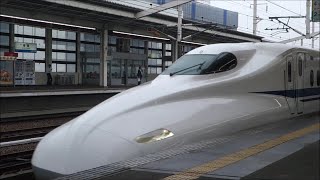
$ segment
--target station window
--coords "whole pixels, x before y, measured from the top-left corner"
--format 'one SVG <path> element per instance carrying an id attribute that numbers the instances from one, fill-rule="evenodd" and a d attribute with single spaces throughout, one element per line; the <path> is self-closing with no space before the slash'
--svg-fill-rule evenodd
<path id="1" fill-rule="evenodd" d="M 5 33 L 9 33 L 9 24 L 4 22 L 0 22 L 0 32 Z"/>
<path id="2" fill-rule="evenodd" d="M 172 61 L 166 61 L 165 64 L 166 66 L 170 66 L 172 63 Z"/>
<path id="3" fill-rule="evenodd" d="M 292 67 L 291 62 L 288 62 L 288 82 L 292 82 Z"/>
<path id="4" fill-rule="evenodd" d="M 76 42 L 68 42 L 59 40 L 57 41 L 52 41 L 52 49 L 55 50 L 61 50 L 76 51 Z"/>
<path id="5" fill-rule="evenodd" d="M 166 44 L 166 50 L 171 50 L 171 44 Z"/>
<path id="6" fill-rule="evenodd" d="M 162 43 L 160 42 L 153 42 L 149 41 L 148 43 L 148 47 L 154 49 L 162 49 Z"/>
<path id="7" fill-rule="evenodd" d="M 310 84 L 312 88 L 314 84 L 314 73 L 312 69 L 310 72 Z"/>
<path id="8" fill-rule="evenodd" d="M 3 46 L 9 46 L 9 36 L 4 35 L 0 35 L 0 45 Z"/>
<path id="9" fill-rule="evenodd" d="M 80 41 L 93 42 L 100 43 L 100 35 L 98 34 L 84 33 L 80 33 Z"/>
<path id="10" fill-rule="evenodd" d="M 151 58 L 162 58 L 162 51 L 156 50 L 148 50 L 148 57 Z"/>
<path id="11" fill-rule="evenodd" d="M 148 63 L 149 67 L 150 65 L 155 66 L 157 65 L 157 59 L 148 59 Z"/>
<path id="12" fill-rule="evenodd" d="M 30 26 L 19 25 L 15 25 L 14 28 L 14 30 L 15 34 L 22 35 L 34 36 L 39 37 L 45 37 L 45 28 L 36 27 Z"/>
<path id="13" fill-rule="evenodd" d="M 100 34 L 88 33 L 81 33 L 80 36 L 80 42 L 81 40 L 80 48 L 81 56 L 83 60 L 83 77 L 86 79 L 99 79 L 100 75 L 100 50 L 101 48 L 100 44 L 101 40 Z M 108 48 L 108 54 L 111 50 L 113 46 L 115 49 L 115 45 L 109 43 L 113 43 L 116 44 L 116 37 L 114 36 L 108 36 L 108 44 L 110 45 Z M 72 70 L 73 70 L 77 67 L 68 65 L 67 67 L 67 71 Z"/>
<path id="14" fill-rule="evenodd" d="M 52 38 L 62 39 L 71 40 L 76 40 L 76 32 L 69 31 L 59 30 L 53 29 L 52 32 Z"/>
<path id="15" fill-rule="evenodd" d="M 35 64 L 35 72 L 45 72 L 45 63 L 41 63 L 37 62 Z"/>
<path id="16" fill-rule="evenodd" d="M 135 39 L 131 39 L 131 46 L 138 47 L 139 45 L 139 40 Z"/>
<path id="17" fill-rule="evenodd" d="M 130 53 L 139 54 L 144 54 L 144 40 L 135 39 L 131 39 L 130 44 Z"/>
<path id="18" fill-rule="evenodd" d="M 158 67 L 148 67 L 148 73 L 151 74 L 160 74 L 162 69 Z"/>
<path id="19" fill-rule="evenodd" d="M 4 54 L 4 52 L 8 52 L 9 50 L 9 24 L 4 22 L 0 22 L 0 55 L 3 56 Z"/>
<path id="20" fill-rule="evenodd" d="M 317 70 L 317 86 L 320 86 L 320 70 Z"/>
<path id="21" fill-rule="evenodd" d="M 108 44 L 111 45 L 116 45 L 116 41 L 117 37 L 115 36 L 108 36 Z"/>
<path id="22" fill-rule="evenodd" d="M 144 54 L 144 49 L 136 48 L 130 48 L 130 53 L 139 54 Z"/>
<path id="23" fill-rule="evenodd" d="M 3 56 L 4 54 L 4 52 L 8 52 L 9 50 L 9 48 L 0 48 L 0 55 Z"/>
<path id="24" fill-rule="evenodd" d="M 73 73 L 76 72 L 76 63 L 77 59 L 76 54 L 76 33 L 77 32 L 54 29 L 52 31 L 52 39 L 53 37 L 52 44 L 52 72 L 69 72 Z"/>

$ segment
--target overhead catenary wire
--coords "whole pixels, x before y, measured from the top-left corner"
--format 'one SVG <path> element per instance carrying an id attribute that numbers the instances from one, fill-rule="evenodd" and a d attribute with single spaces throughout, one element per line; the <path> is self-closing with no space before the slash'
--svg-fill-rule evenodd
<path id="1" fill-rule="evenodd" d="M 287 10 L 285 11 L 289 10 L 288 12 L 293 13 L 297 15 L 301 15 L 287 8 L 275 3 L 271 2 L 272 3 L 274 3 L 270 5 L 275 6 L 279 8 L 273 8 L 267 12 L 263 8 L 263 11 L 258 5 L 259 14 L 262 14 L 268 17 L 271 15 L 275 16 L 279 16 L 279 14 L 280 12 L 281 14 L 284 10 L 282 9 L 284 8 Z M 232 0 L 231 1 L 233 2 L 228 1 L 224 1 L 225 3 L 241 5 L 241 6 L 246 8 L 249 9 L 253 9 L 249 6 L 253 5 L 246 1 L 244 1 L 240 2 Z M 299 29 L 305 29 L 305 27 L 303 25 L 302 19 L 300 19 L 299 22 L 294 21 L 290 21 L 290 24 L 292 24 Z M 285 36 L 281 36 L 277 37 L 273 35 L 275 34 L 267 34 L 267 37 L 280 39 L 283 40 L 283 38 L 287 38 Z M 241 29 L 241 31 L 250 32 L 247 30 L 251 28 L 246 27 L 248 28 L 246 29 L 239 26 L 239 29 Z M 276 23 L 270 20 L 263 19 L 260 21 L 269 21 L 275 23 L 274 25 L 270 25 L 273 26 L 278 23 Z M 319 29 L 319 24 L 318 22 L 314 27 Z M 253 17 L 249 15 L 247 15 L 247 25 L 248 27 L 248 17 Z M 265 34 L 267 33 L 262 33 L 262 31 L 259 31 L 259 34 Z M 272 13 L 274 12 L 275 9 L 278 13 L 276 14 Z M 290 33 L 286 36 L 289 36 L 289 40 L 291 35 Z M 266 3 L 269 3 L 271 1 L 266 1 Z M 246 5 L 242 4 L 244 3 L 248 4 Z M 280 9 L 283 11 L 279 12 Z M 228 10 L 231 10 L 232 12 L 232 8 Z M 226 9 L 229 9 L 227 7 L 226 6 Z M 285 33 L 283 32 L 278 32 L 281 33 Z M 261 0 L 260 2 L 262 2 Z M 282 7 L 279 7 L 280 6 Z"/>
<path id="2" fill-rule="evenodd" d="M 227 3 L 231 4 L 240 5 L 249 9 L 253 9 L 249 6 L 245 5 L 238 2 L 232 1 L 233 2 L 229 1 L 224 1 Z M 258 34 L 263 34 L 269 37 L 274 38 L 274 35 L 266 33 L 261 32 L 263 31 L 258 30 L 258 32 L 257 30 Z M 240 12 L 236 12 L 240 15 L 246 16 L 247 18 L 250 17 L 252 18 L 254 16 L 246 14 Z M 271 21 L 271 20 L 263 18 L 259 18 L 259 20 L 264 21 Z M 248 30 L 244 31 L 251 34 L 253 32 L 247 31 L 250 29 L 251 30 L 254 30 L 249 28 L 249 27 L 247 27 Z M 277 39 L 282 40 L 284 40 L 281 37 Z M 248 22 L 247 22 L 247 26 L 248 26 Z M 238 27 L 240 27 L 239 24 Z M 246 20 L 248 21 L 248 19 Z"/>
<path id="3" fill-rule="evenodd" d="M 293 13 L 297 15 L 302 16 L 301 14 L 297 13 L 282 6 L 273 2 L 270 0 L 266 0 L 266 1 L 279 7 L 283 9 Z"/>
<path id="4" fill-rule="evenodd" d="M 270 15 L 274 16 L 278 16 L 280 15 L 278 14 L 282 12 L 276 13 L 274 13 L 270 12 L 270 8 L 271 9 L 270 7 L 268 12 L 263 12 L 265 11 L 258 7 L 257 6 L 258 10 L 260 10 L 259 14 L 260 13 L 261 14 L 262 13 L 268 17 L 270 17 Z M 301 26 L 301 23 L 296 23 L 298 22 L 291 21 L 290 23 L 294 24 L 296 26 L 300 26 L 298 27 L 303 28 L 305 27 Z M 246 3 L 250 5 L 251 5 L 251 4 L 245 1 L 244 2 Z M 275 10 L 277 9 L 273 9 L 271 10 Z M 240 4 L 239 2 L 238 4 Z"/>

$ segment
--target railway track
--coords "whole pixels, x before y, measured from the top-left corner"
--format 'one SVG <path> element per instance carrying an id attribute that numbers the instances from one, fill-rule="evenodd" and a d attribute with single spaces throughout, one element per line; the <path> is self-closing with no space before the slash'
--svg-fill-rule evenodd
<path id="1" fill-rule="evenodd" d="M 31 159 L 33 152 L 41 138 L 42 137 L 55 128 L 73 119 L 84 112 L 79 112 L 77 113 L 66 113 L 62 114 L 34 116 L 19 118 L 1 119 L 0 124 L 0 179 L 7 177 L 11 177 L 26 172 L 31 173 Z"/>
<path id="2" fill-rule="evenodd" d="M 31 170 L 31 161 L 32 153 L 28 154 L 26 154 L 18 157 L 9 159 L 1 160 L 0 169 L 0 177 L 3 176 L 10 175 L 16 173 L 22 172 L 24 171 Z"/>
<path id="3" fill-rule="evenodd" d="M 38 137 L 42 137 L 53 129 L 69 121 L 83 113 L 84 112 L 78 112 L 76 113 L 69 113 L 49 115 L 43 116 L 45 115 L 19 118 L 15 118 L 1 119 L 0 124 L 0 141 L 3 142 L 13 141 L 23 139 Z"/>
<path id="4" fill-rule="evenodd" d="M 24 171 L 31 170 L 31 160 L 32 154 L 36 146 L 40 139 L 41 138 L 34 138 L 32 141 L 32 139 L 16 141 L 4 143 L 1 143 L 0 150 L 1 154 L 0 155 L 0 179 L 2 179 L 2 177 L 18 173 Z"/>
<path id="5" fill-rule="evenodd" d="M 19 140 L 24 139 L 39 137 L 41 137 L 45 135 L 50 132 L 50 131 L 54 129 L 54 127 L 47 127 L 43 128 L 39 128 L 22 131 L 5 132 L 1 133 L 0 138 L 1 138 L 1 142 L 7 142 Z"/>

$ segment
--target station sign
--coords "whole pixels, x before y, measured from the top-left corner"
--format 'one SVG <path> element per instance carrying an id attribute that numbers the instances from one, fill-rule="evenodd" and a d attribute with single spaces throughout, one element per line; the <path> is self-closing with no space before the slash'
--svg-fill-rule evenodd
<path id="1" fill-rule="evenodd" d="M 23 52 L 36 53 L 37 51 L 37 44 L 35 43 L 27 43 L 15 42 L 15 52 Z"/>
<path id="2" fill-rule="evenodd" d="M 312 22 L 320 22 L 320 0 L 312 0 L 312 17 L 311 15 Z"/>

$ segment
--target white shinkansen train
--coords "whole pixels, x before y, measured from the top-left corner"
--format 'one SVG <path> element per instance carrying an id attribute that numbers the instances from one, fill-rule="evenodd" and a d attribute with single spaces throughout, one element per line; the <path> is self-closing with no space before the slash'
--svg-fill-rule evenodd
<path id="1" fill-rule="evenodd" d="M 166 149 L 225 135 L 264 124 L 307 114 L 319 116 L 320 102 L 320 64 L 319 51 L 273 43 L 239 43 L 235 44 L 216 44 L 203 46 L 195 49 L 184 55 L 154 80 L 123 92 L 101 103 L 82 115 L 67 123 L 57 128 L 45 136 L 38 145 L 33 155 L 32 162 L 35 174 L 38 179 L 48 179 L 134 158 Z"/>

